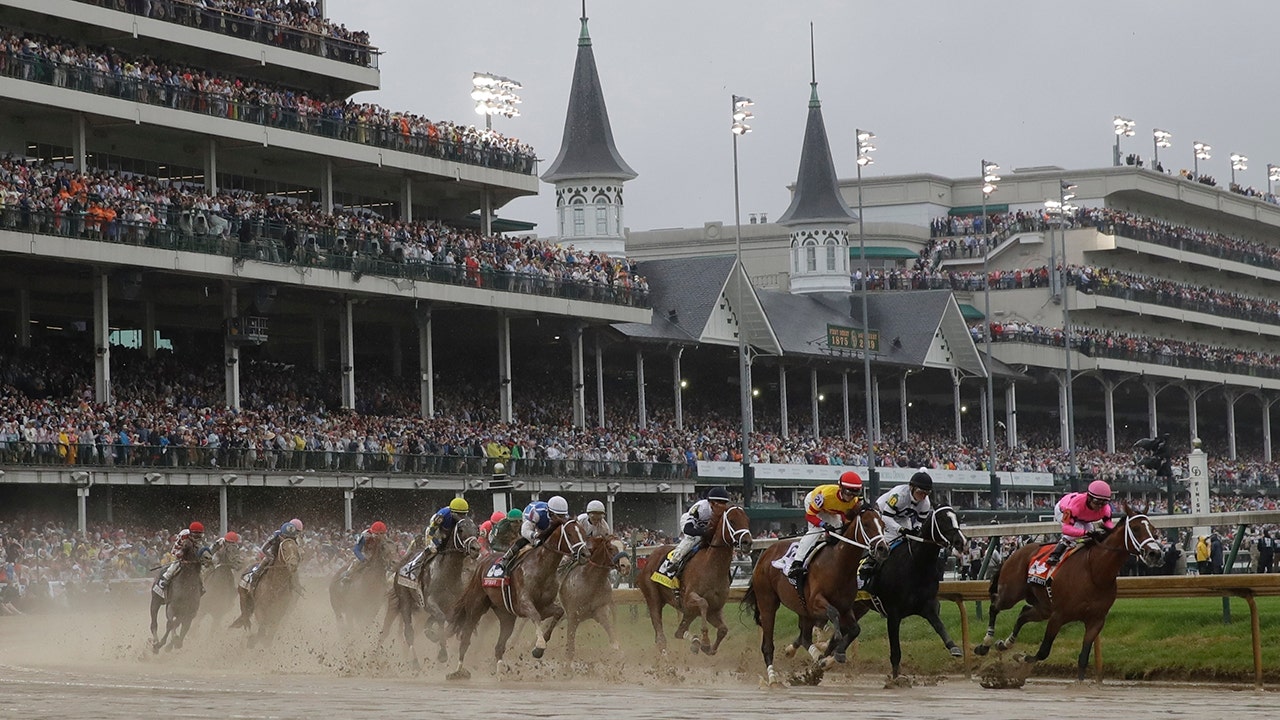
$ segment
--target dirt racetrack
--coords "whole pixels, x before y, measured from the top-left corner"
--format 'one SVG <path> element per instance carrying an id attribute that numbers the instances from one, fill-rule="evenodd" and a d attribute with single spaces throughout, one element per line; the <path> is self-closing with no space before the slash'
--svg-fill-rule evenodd
<path id="1" fill-rule="evenodd" d="M 273 718 L 426 717 L 444 713 L 455 718 L 499 717 L 632 718 L 776 718 L 780 712 L 843 713 L 859 718 L 1031 718 L 1118 715 L 1127 718 L 1275 718 L 1278 694 L 1236 686 L 1109 681 L 1101 686 L 1033 677 L 1021 690 L 988 690 L 962 675 L 915 678 L 912 686 L 886 689 L 884 676 L 860 674 L 842 666 L 830 672 L 818 687 L 761 688 L 755 637 L 717 658 L 690 655 L 682 642 L 673 643 L 668 657 L 658 656 L 645 641 L 612 654 L 594 624 L 579 634 L 580 659 L 565 661 L 563 629 L 557 630 L 544 661 L 530 659 L 531 633 L 525 632 L 506 654 L 511 667 L 499 678 L 493 673 L 493 629 L 484 628 L 468 656 L 471 680 L 450 683 L 444 676 L 451 668 L 430 661 L 419 671 L 405 662 L 398 642 L 382 649 L 370 632 L 342 633 L 334 626 L 322 593 L 312 590 L 272 648 L 248 650 L 243 637 L 204 620 L 181 651 L 150 653 L 145 595 L 131 592 L 83 613 L 0 618 L 0 718 Z M 779 660 L 779 666 L 791 673 L 801 668 L 800 660 Z M 419 639 L 419 655 L 434 658 L 434 646 Z M 731 622 L 734 635 L 751 632 Z"/>

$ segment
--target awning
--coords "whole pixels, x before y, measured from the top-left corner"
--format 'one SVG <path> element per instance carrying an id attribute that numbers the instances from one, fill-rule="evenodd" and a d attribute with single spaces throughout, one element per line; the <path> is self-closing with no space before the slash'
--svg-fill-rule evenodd
<path id="1" fill-rule="evenodd" d="M 984 207 L 980 205 L 974 205 L 972 206 L 963 206 L 950 209 L 948 213 L 949 216 L 960 216 L 981 215 Z M 1009 208 L 1008 204 L 988 204 L 985 206 L 988 214 L 995 213 L 1007 213 Z"/>
<path id="2" fill-rule="evenodd" d="M 891 246 L 867 246 L 866 249 L 868 259 L 915 259 L 919 257 L 919 252 L 906 248 Z M 860 249 L 856 246 L 850 247 L 850 257 L 856 259 L 861 259 Z"/>
<path id="3" fill-rule="evenodd" d="M 983 312 L 970 304 L 960 303 L 959 306 L 963 318 L 967 321 L 982 321 L 985 317 Z"/>
<path id="4" fill-rule="evenodd" d="M 494 233 L 517 232 L 530 232 L 536 227 L 536 223 L 498 217 L 494 217 L 491 221 L 491 229 Z M 460 227 L 479 230 L 481 226 L 479 214 L 474 213 L 464 218 L 446 222 Z"/>

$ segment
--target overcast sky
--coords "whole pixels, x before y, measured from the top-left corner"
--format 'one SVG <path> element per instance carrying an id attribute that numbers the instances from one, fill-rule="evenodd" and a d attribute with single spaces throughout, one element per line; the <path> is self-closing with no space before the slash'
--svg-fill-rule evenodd
<path id="1" fill-rule="evenodd" d="M 1027 1 L 848 2 L 839 0 L 592 0 L 586 4 L 594 50 L 618 149 L 640 177 L 627 183 L 625 224 L 633 230 L 700 226 L 710 220 L 733 221 L 730 97 L 736 93 L 756 100 L 754 130 L 739 142 L 742 217 L 761 211 L 776 219 L 789 204 L 788 186 L 796 177 L 809 93 L 809 22 L 815 25 L 818 88 L 839 177 L 854 176 L 855 127 L 876 131 L 878 151 L 866 176 L 929 172 L 955 177 L 976 175 L 983 157 L 1004 168 L 1056 165 L 1070 169 L 1110 165 L 1115 114 L 1136 120 L 1138 135 L 1122 140 L 1122 150 L 1150 157 L 1154 126 L 1173 132 L 1173 147 L 1160 151 L 1165 168 L 1191 167 L 1193 140 L 1211 144 L 1213 157 L 1199 168 L 1227 184 L 1232 151 L 1249 156 L 1249 168 L 1238 174 L 1239 182 L 1265 188 L 1267 162 L 1280 164 L 1276 77 L 1280 3 L 1257 0 L 1178 1 L 1090 0 L 1056 3 Z M 579 30 L 579 0 L 327 0 L 331 18 L 368 31 L 381 56 L 382 90 L 357 97 L 438 119 L 480 123 L 468 94 L 473 70 L 505 75 L 524 84 L 521 118 L 495 118 L 495 128 L 533 144 L 545 170 L 559 151 Z M 538 197 L 519 200 L 499 210 L 499 215 L 536 222 L 542 236 L 555 233 L 552 187 L 543 183 Z"/>

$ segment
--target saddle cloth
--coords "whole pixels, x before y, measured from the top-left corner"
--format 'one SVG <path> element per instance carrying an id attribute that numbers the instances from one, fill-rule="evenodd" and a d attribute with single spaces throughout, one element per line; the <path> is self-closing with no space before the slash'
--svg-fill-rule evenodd
<path id="1" fill-rule="evenodd" d="M 239 587 L 245 590 L 250 590 L 250 580 L 254 572 L 257 568 L 257 564 L 240 576 Z"/>
<path id="2" fill-rule="evenodd" d="M 1077 550 L 1079 546 L 1075 544 L 1069 546 L 1056 566 L 1048 567 L 1047 560 L 1055 546 L 1054 542 L 1042 546 L 1032 557 L 1028 569 L 1028 583 L 1048 586 L 1051 582 L 1053 576 L 1067 558 Z"/>
<path id="3" fill-rule="evenodd" d="M 397 571 L 395 580 L 397 584 L 406 587 L 412 588 L 417 586 L 423 556 L 426 551 L 424 550 L 419 553 L 411 562 L 406 564 Z"/>
<path id="4" fill-rule="evenodd" d="M 790 567 L 796 556 L 799 545 L 799 541 L 792 543 L 785 553 L 771 563 L 774 568 L 785 571 Z"/>
<path id="5" fill-rule="evenodd" d="M 503 587 L 510 584 L 510 579 L 506 574 L 505 569 L 499 564 L 495 562 L 486 572 L 482 582 L 483 587 Z"/>

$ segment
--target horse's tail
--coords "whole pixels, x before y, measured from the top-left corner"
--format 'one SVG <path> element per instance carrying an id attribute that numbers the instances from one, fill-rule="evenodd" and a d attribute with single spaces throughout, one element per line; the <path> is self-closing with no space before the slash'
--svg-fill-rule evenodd
<path id="1" fill-rule="evenodd" d="M 468 621 L 472 613 L 473 606 L 485 595 L 483 585 L 484 572 L 478 570 L 473 572 L 466 585 L 446 614 L 446 621 L 451 633 L 458 633 Z"/>
<path id="2" fill-rule="evenodd" d="M 757 625 L 761 625 L 761 619 L 754 586 L 753 579 L 748 585 L 745 593 L 739 605 L 744 609 L 749 607 L 753 611 L 754 620 Z"/>

